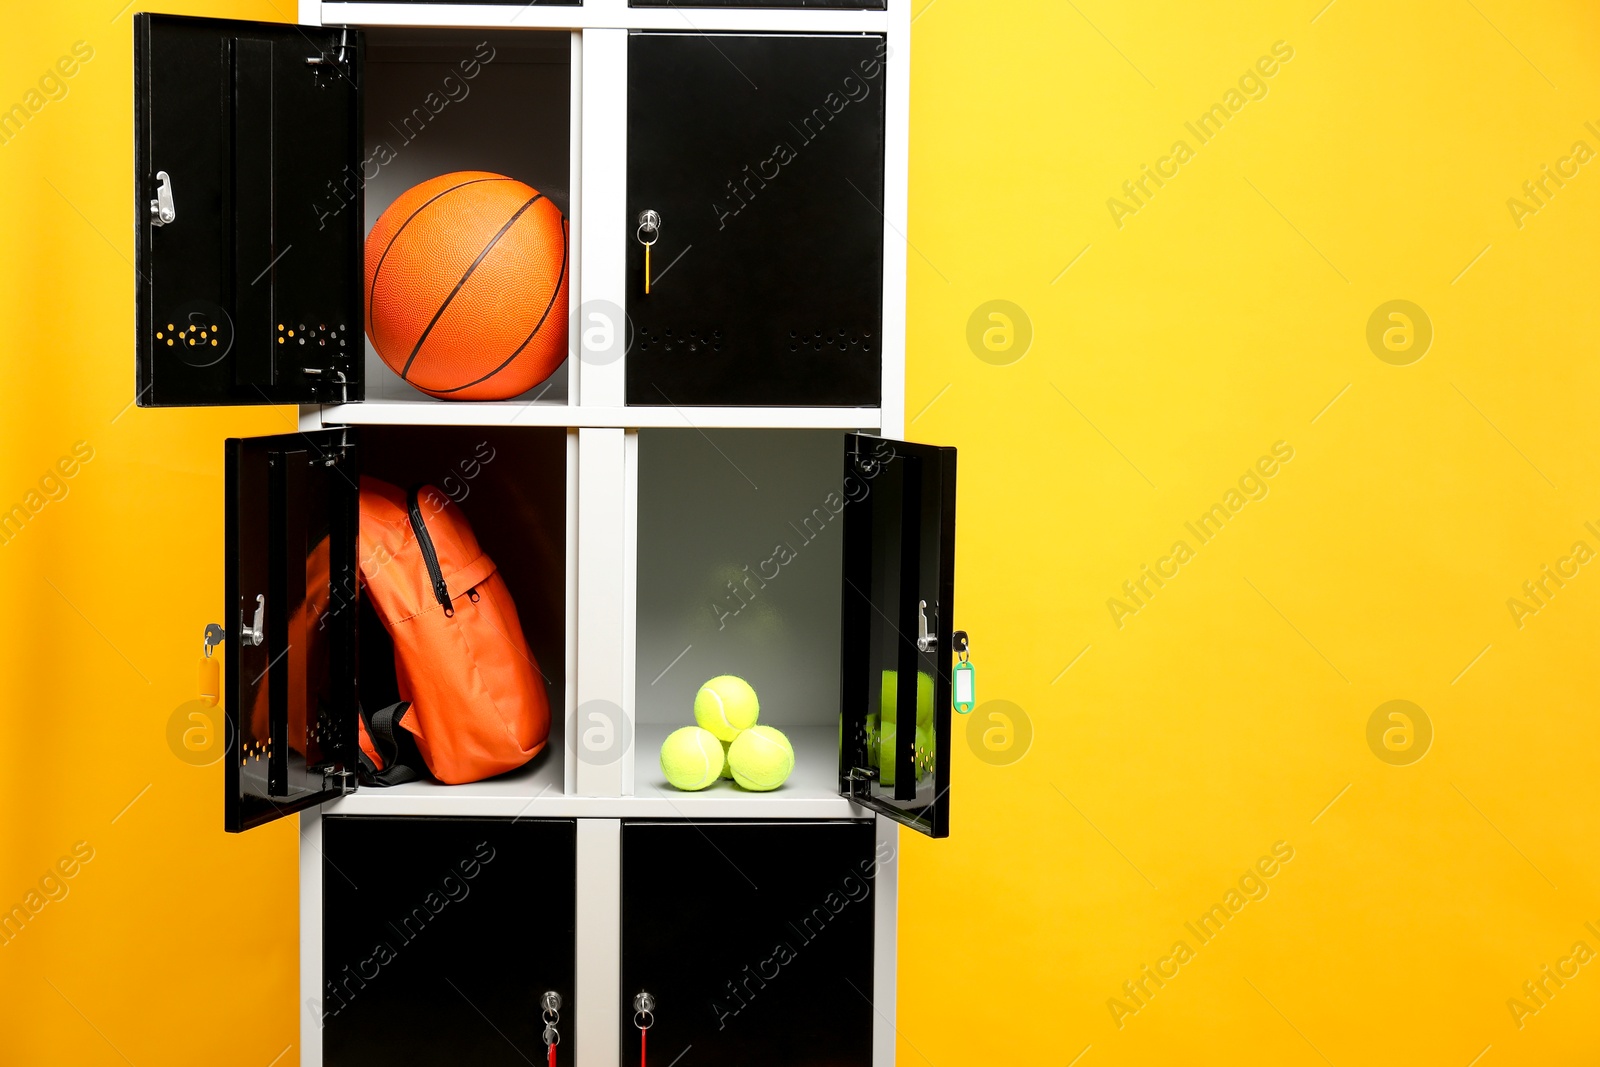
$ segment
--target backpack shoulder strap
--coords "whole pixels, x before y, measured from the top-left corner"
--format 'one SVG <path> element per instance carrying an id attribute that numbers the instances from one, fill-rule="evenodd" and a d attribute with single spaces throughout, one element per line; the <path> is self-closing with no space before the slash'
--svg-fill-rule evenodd
<path id="1" fill-rule="evenodd" d="M 378 710 L 369 717 L 363 713 L 369 735 L 375 749 L 383 762 L 381 768 L 364 752 L 360 753 L 359 777 L 361 784 L 372 786 L 392 786 L 419 779 L 422 759 L 408 731 L 399 726 L 399 721 L 410 707 L 409 701 L 401 701 Z"/>

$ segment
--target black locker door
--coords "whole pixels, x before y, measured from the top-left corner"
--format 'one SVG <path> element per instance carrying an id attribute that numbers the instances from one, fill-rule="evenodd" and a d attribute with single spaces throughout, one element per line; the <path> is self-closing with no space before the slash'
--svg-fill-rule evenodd
<path id="1" fill-rule="evenodd" d="M 546 1062 L 540 998 L 548 990 L 561 995 L 559 1062 L 574 1064 L 575 828 L 574 821 L 329 816 L 323 823 L 323 989 L 320 994 L 325 1067 L 397 1067 L 471 1064 L 475 1067 L 523 1067 Z"/>
<path id="2" fill-rule="evenodd" d="M 356 760 L 357 684 L 357 562 L 359 466 L 354 430 L 331 430 L 226 441 L 225 600 L 224 608 L 226 687 L 225 829 L 237 833 L 335 798 L 352 786 Z"/>
<path id="3" fill-rule="evenodd" d="M 853 434 L 845 437 L 843 537 L 840 793 L 930 837 L 946 837 L 949 832 L 955 541 L 956 449 Z"/>
<path id="4" fill-rule="evenodd" d="M 639 821 L 624 823 L 622 847 L 622 1066 L 639 1067 L 641 1040 L 632 1015 L 635 995 L 647 991 L 654 999 L 654 1024 L 647 1035 L 649 1064 L 746 1065 L 765 1067 L 870 1067 L 872 1049 L 874 829 L 871 821 L 811 823 L 702 823 Z"/>
<path id="5" fill-rule="evenodd" d="M 628 310 L 635 332 L 627 363 L 627 401 L 639 405 L 809 405 L 878 406 L 881 396 L 885 52 L 884 36 L 786 36 L 650 32 L 630 36 L 628 83 Z M 651 292 L 645 294 L 645 253 L 638 222 L 646 211 L 661 219 L 650 254 Z"/>
<path id="6" fill-rule="evenodd" d="M 363 397 L 361 142 L 361 37 L 357 31 L 139 13 L 135 17 L 135 158 L 137 402 L 143 406 L 340 402 Z"/>

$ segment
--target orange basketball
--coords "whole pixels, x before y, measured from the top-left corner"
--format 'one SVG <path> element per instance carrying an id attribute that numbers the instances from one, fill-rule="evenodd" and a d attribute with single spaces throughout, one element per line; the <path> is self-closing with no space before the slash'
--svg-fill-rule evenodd
<path id="1" fill-rule="evenodd" d="M 366 334 L 383 361 L 410 385 L 433 396 L 450 400 L 497 400 L 518 396 L 549 377 L 567 357 L 568 221 L 554 202 L 521 181 L 488 172 L 464 171 L 437 176 L 406 191 L 383 212 L 367 237 L 365 249 Z"/>

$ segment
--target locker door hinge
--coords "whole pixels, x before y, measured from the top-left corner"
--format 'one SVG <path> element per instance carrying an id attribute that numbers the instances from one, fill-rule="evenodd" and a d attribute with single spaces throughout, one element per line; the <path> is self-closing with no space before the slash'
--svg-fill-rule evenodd
<path id="1" fill-rule="evenodd" d="M 351 771 L 343 768 L 324 772 L 324 791 L 335 791 L 342 795 L 353 794 L 357 788 L 356 775 Z"/>
<path id="2" fill-rule="evenodd" d="M 325 429 L 337 429 L 341 431 L 338 438 L 321 457 L 321 461 L 325 467 L 337 467 L 352 456 L 356 449 L 356 444 L 349 426 L 329 426 Z"/>
<path id="3" fill-rule="evenodd" d="M 325 88 L 334 83 L 335 78 L 349 80 L 351 51 L 349 39 L 349 31 L 346 27 L 341 32 L 339 41 L 334 52 L 307 57 L 306 64 L 312 71 L 315 85 L 319 88 Z"/>
<path id="4" fill-rule="evenodd" d="M 864 800 L 871 797 L 871 786 L 877 779 L 877 773 L 869 768 L 852 767 L 847 778 L 849 795 L 851 799 Z"/>

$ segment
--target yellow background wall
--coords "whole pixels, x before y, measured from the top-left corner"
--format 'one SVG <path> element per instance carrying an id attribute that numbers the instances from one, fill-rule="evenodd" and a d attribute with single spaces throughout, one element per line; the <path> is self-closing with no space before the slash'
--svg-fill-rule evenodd
<path id="1" fill-rule="evenodd" d="M 1073 4 L 918 0 L 912 138 L 909 435 L 962 447 L 960 624 L 972 631 L 982 700 L 976 737 L 957 743 L 954 837 L 904 843 L 900 1027 L 902 1064 L 1214 1062 L 1245 1051 L 1293 1064 L 1574 1064 L 1600 1049 L 1600 966 L 1563 963 L 1579 940 L 1600 953 L 1600 875 L 1589 637 L 1600 624 L 1600 578 L 1570 560 L 1575 541 L 1600 553 L 1600 467 L 1595 463 L 1597 164 L 1588 163 L 1520 226 L 1505 202 L 1583 141 L 1600 152 L 1599 13 L 1585 3 L 1421 2 Z M 295 828 L 222 834 L 215 767 L 190 767 L 169 748 L 168 720 L 193 693 L 198 637 L 221 597 L 221 438 L 290 428 L 290 411 L 139 411 L 132 400 L 131 19 L 110 0 L 16 10 L 0 47 L 0 103 L 19 99 L 79 40 L 95 54 L 1 151 L 0 506 L 21 502 L 80 441 L 93 455 L 0 553 L 0 905 L 21 902 L 74 847 L 93 856 L 0 954 L 0 1062 L 268 1065 L 295 1061 Z M 1373 311 L 1397 298 L 1422 308 L 1434 334 L 1426 354 L 1404 366 L 1381 361 L 1366 340 Z M 1185 130 L 1281 40 L 1294 52 L 1208 144 Z M 1279 441 L 1294 452 L 1208 544 L 1186 531 Z M 1293 851 L 1208 945 L 1186 930 L 1280 842 Z M 1389 700 L 1413 701 L 1434 735 L 1426 753 L 1368 742 L 1368 719 Z M 995 299 L 1014 303 L 1012 346 L 995 351 L 968 343 L 972 313 Z M 1579 969 L 1520 1029 L 1506 1004 L 1547 965 Z M 1578 571 L 1519 624 L 1506 604 L 1548 564 Z M 1122 591 L 1182 539 L 1194 553 L 1141 607 Z M 1183 139 L 1194 155 L 1139 205 L 1121 189 Z M 292 18 L 288 1 L 171 4 L 213 16 Z M 1148 965 L 1177 973 L 1136 1000 L 1122 989 Z M 1109 598 L 1140 609 L 1113 619 Z M 1139 209 L 1113 218 L 1111 196 Z"/>
<path id="2" fill-rule="evenodd" d="M 931 1065 L 1216 1063 L 1456 1065 L 1557 1064 L 1591 1062 L 1600 1051 L 1600 965 L 1589 964 L 1519 1029 L 1505 1002 L 1583 941 L 1600 953 L 1600 873 L 1593 637 L 1600 625 L 1600 575 L 1587 566 L 1518 629 L 1505 602 L 1582 540 L 1600 552 L 1596 418 L 1600 165 L 1593 161 L 1518 229 L 1505 202 L 1582 140 L 1600 152 L 1600 12 L 1591 4 L 1468 0 L 1294 2 L 1004 4 L 933 0 L 915 21 L 908 415 L 911 435 L 961 445 L 958 617 L 972 632 L 982 698 L 1013 701 L 1032 723 L 1032 749 L 999 767 L 958 746 L 952 839 L 905 843 L 900 1062 Z M 996 298 L 1018 304 L 1033 322 L 1032 349 L 1008 367 L 980 362 L 964 342 L 969 315 Z M 1365 341 L 1369 316 L 1393 298 L 1420 305 L 1434 326 L 1431 350 L 1407 367 L 1382 362 Z M 1367 720 L 1388 700 L 1413 701 L 1433 725 L 1432 751 L 1408 766 L 1383 763 L 1367 745 Z M 1208 946 L 1185 930 L 1280 840 L 1295 854 Z M 1208 545 L 1184 530 L 1280 440 L 1295 454 Z M 1184 130 L 1280 40 L 1294 53 L 1208 145 Z M 1196 554 L 1119 629 L 1105 603 L 1182 538 Z M 1195 154 L 1119 228 L 1105 202 L 1182 137 Z M 1195 956 L 1119 1027 L 1107 1002 L 1182 939 Z"/>

